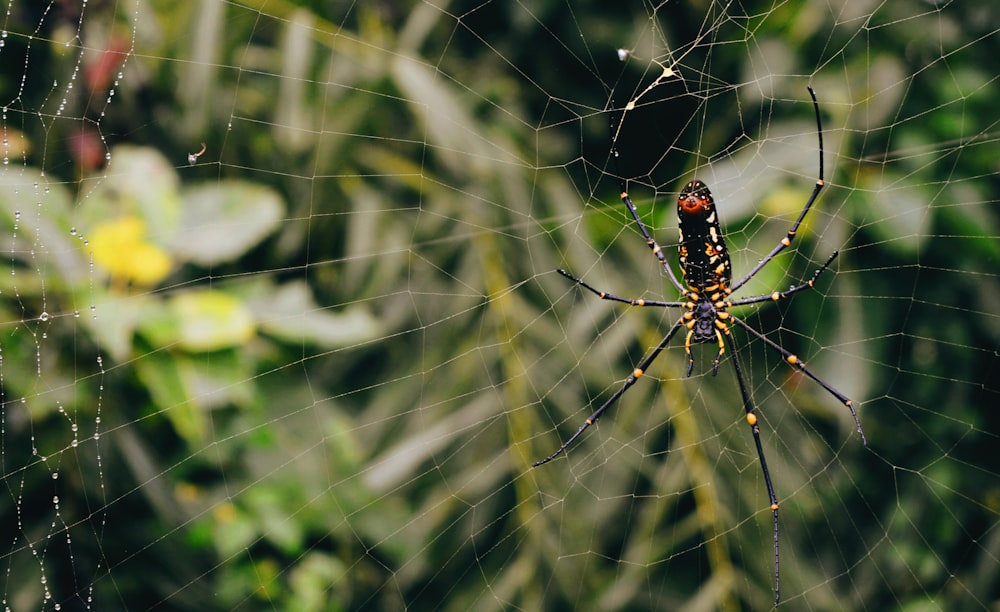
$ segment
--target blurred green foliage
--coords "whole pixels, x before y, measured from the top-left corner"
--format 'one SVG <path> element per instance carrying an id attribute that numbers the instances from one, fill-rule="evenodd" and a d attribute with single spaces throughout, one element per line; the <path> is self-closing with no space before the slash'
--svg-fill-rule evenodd
<path id="1" fill-rule="evenodd" d="M 0 176 L 0 207 L 11 275 L 1 275 L 3 439 L 5 601 L 16 609 L 36 607 L 279 609 L 761 609 L 772 601 L 771 531 L 763 484 L 729 369 L 685 380 L 682 348 L 668 354 L 564 460 L 530 470 L 588 415 L 668 326 L 673 313 L 627 312 L 583 295 L 551 271 L 562 266 L 613 292 L 675 299 L 618 202 L 616 173 L 628 178 L 640 210 L 666 246 L 674 231 L 672 193 L 697 170 L 713 185 L 739 276 L 783 236 L 816 178 L 816 142 L 805 85 L 814 85 L 824 117 L 827 186 L 795 246 L 746 287 L 750 296 L 806 279 L 832 249 L 841 249 L 837 270 L 793 302 L 739 313 L 858 401 L 871 447 L 862 448 L 847 412 L 758 344 L 740 339 L 781 504 L 782 591 L 791 609 L 963 609 L 998 605 L 1000 463 L 995 458 L 998 361 L 998 166 L 990 144 L 997 127 L 996 19 L 970 3 L 833 7 L 802 0 L 755 12 L 729 2 L 612 7 L 605 3 L 433 3 L 151 2 L 135 7 L 91 2 L 75 41 L 79 10 L 19 8 L 0 58 L 5 93 L 9 165 Z M 621 125 L 619 164 L 610 163 L 608 125 L 661 71 L 654 58 L 681 75 L 651 91 Z M 59 82 L 82 66 L 84 79 L 63 101 Z"/>

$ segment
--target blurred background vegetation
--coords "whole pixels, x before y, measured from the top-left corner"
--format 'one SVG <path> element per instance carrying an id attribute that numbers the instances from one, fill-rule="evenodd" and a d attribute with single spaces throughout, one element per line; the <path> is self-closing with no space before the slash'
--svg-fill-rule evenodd
<path id="1" fill-rule="evenodd" d="M 561 266 L 616 294 L 676 299 L 618 200 L 618 178 L 625 178 L 644 218 L 667 248 L 676 245 L 673 197 L 695 172 L 714 188 L 738 277 L 776 244 L 808 196 L 819 168 L 807 83 L 816 89 L 823 114 L 827 186 L 793 248 L 746 287 L 749 296 L 806 280 L 834 249 L 842 255 L 814 292 L 739 314 L 857 401 L 870 445 L 863 447 L 844 408 L 757 343 L 738 335 L 781 508 L 782 595 L 790 609 L 997 609 L 1000 542 L 998 243 L 998 17 L 983 3 L 682 3 L 532 2 L 65 2 L 12 4 L 0 41 L 5 160 L 0 173 L 1 244 L 10 273 L 0 275 L 2 531 L 3 600 L 12 609 L 632 609 L 764 609 L 772 601 L 771 513 L 728 362 L 713 379 L 706 352 L 689 380 L 680 341 L 565 458 L 533 471 L 529 464 L 554 450 L 660 338 L 675 313 L 625 310 L 583 294 L 552 271 Z M 648 92 L 622 125 L 617 165 L 609 157 L 609 125 L 663 70 L 679 73 Z"/>

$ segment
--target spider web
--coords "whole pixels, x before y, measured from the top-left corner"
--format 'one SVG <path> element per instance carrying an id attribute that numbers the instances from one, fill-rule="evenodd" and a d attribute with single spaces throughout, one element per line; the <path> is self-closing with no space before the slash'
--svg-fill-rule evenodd
<path id="1" fill-rule="evenodd" d="M 603 302 L 554 272 L 563 267 L 600 289 L 632 298 L 679 299 L 617 198 L 621 179 L 677 272 L 675 203 L 679 187 L 696 176 L 711 185 L 738 279 L 783 238 L 818 179 L 820 154 L 807 84 L 817 92 L 823 121 L 825 188 L 791 246 L 738 292 L 744 298 L 804 283 L 835 249 L 841 255 L 813 288 L 788 300 L 732 310 L 855 401 L 870 444 L 863 446 L 847 409 L 758 340 L 734 330 L 779 502 L 782 604 L 793 609 L 995 609 L 1000 603 L 1000 464 L 997 460 L 1000 221 L 997 212 L 997 19 L 989 7 L 957 2 L 704 3 L 502 2 L 315 3 L 273 2 L 9 1 L 0 20 L 2 166 L 0 170 L 0 470 L 3 485 L 0 593 L 7 609 L 558 609 L 764 609 L 773 602 L 774 558 L 766 489 L 728 354 L 712 377 L 713 345 L 695 346 L 692 376 L 678 337 L 634 387 L 559 460 L 532 470 L 614 392 L 681 313 Z"/>

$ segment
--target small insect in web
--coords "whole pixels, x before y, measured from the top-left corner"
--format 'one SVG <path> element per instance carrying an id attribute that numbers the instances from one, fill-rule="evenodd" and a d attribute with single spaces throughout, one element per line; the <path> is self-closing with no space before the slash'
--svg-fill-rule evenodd
<path id="1" fill-rule="evenodd" d="M 189 153 L 187 160 L 190 165 L 195 165 L 197 162 L 199 157 L 205 153 L 207 149 L 206 143 L 201 143 L 201 149 L 196 153 Z"/>
<path id="2" fill-rule="evenodd" d="M 707 184 L 695 179 L 686 184 L 680 192 L 677 205 L 680 236 L 679 261 L 684 283 L 678 281 L 660 247 L 647 231 L 622 181 L 620 196 L 642 236 L 684 301 L 661 301 L 622 297 L 597 289 L 564 269 L 557 270 L 560 274 L 602 299 L 642 307 L 679 308 L 684 312 L 671 326 L 659 344 L 641 360 L 619 389 L 588 417 L 575 433 L 550 455 L 534 463 L 533 468 L 550 462 L 566 450 L 642 377 L 652 363 L 681 329 L 686 330 L 684 345 L 688 362 L 687 375 L 692 374 L 694 363 L 692 344 L 715 343 L 718 347 L 711 373 L 716 376 L 728 342 L 733 351 L 730 358 L 740 391 L 746 419 L 751 431 L 762 470 L 773 516 L 774 578 L 775 604 L 780 601 L 778 502 L 764 454 L 756 412 L 737 354 L 737 346 L 731 332 L 734 325 L 780 354 L 786 362 L 814 381 L 849 409 L 863 443 L 868 444 L 852 401 L 809 369 L 798 357 L 729 312 L 732 307 L 786 299 L 799 292 L 811 288 L 839 254 L 835 251 L 807 282 L 765 295 L 731 300 L 730 295 L 741 288 L 775 257 L 790 245 L 804 219 L 824 186 L 822 126 L 818 102 L 813 89 L 808 87 L 814 108 L 819 145 L 819 175 L 811 194 L 784 238 L 740 280 L 732 284 L 731 261 L 719 221 L 715 202 Z M 620 119 L 612 145 L 612 156 L 619 157 L 615 142 L 620 126 Z M 634 107 L 634 99 L 626 109 Z"/>

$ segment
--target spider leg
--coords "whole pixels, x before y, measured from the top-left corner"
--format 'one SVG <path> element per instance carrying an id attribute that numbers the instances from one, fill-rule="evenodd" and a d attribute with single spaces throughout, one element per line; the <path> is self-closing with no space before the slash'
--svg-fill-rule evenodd
<path id="1" fill-rule="evenodd" d="M 652 363 L 663 350 L 682 325 L 683 318 L 679 318 L 672 326 L 665 336 L 650 354 L 646 356 L 627 378 L 624 384 L 595 411 L 573 435 L 554 452 L 545 458 L 534 463 L 531 467 L 538 467 L 551 461 L 566 450 L 583 432 L 597 421 L 607 409 L 611 407 L 645 372 Z"/>
<path id="2" fill-rule="evenodd" d="M 774 587 L 775 593 L 775 606 L 780 602 L 779 544 L 778 504 L 767 465 L 760 437 L 758 421 L 752 401 L 742 371 L 737 354 L 737 347 L 732 334 L 727 334 L 733 350 L 731 359 L 740 390 L 746 415 L 746 420 L 751 429 L 760 463 L 763 473 L 773 517 L 773 533 L 775 577 Z"/>
<path id="3" fill-rule="evenodd" d="M 687 297 L 688 291 L 677 279 L 672 269 L 666 259 L 661 248 L 651 236 L 644 225 L 639 216 L 636 208 L 627 192 L 625 183 L 623 180 L 620 185 L 621 189 L 620 197 L 626 206 L 650 249 L 660 262 L 675 288 Z M 617 150 L 613 150 L 613 155 L 617 158 L 618 154 Z"/>
<path id="4" fill-rule="evenodd" d="M 720 363 L 725 350 L 725 345 L 723 339 L 723 334 L 718 328 L 715 333 L 718 341 L 719 350 L 713 362 L 712 376 L 716 376 L 717 375 Z M 728 334 L 728 329 L 723 327 L 726 331 Z M 721 324 L 717 320 L 717 325 Z"/>
<path id="5" fill-rule="evenodd" d="M 641 298 L 623 298 L 597 289 L 563 269 L 559 269 L 556 271 L 576 284 L 581 286 L 602 299 L 623 303 L 635 306 L 674 307 L 682 307 L 686 304 L 682 302 L 671 302 L 652 300 L 648 300 Z"/>
<path id="6" fill-rule="evenodd" d="M 853 401 L 838 391 L 815 374 L 795 355 L 788 351 L 735 316 L 730 315 L 730 319 L 736 323 L 754 337 L 760 340 L 782 355 L 787 362 L 795 367 L 822 387 L 829 393 L 835 397 L 849 409 L 854 420 L 864 445 L 867 446 L 867 440 L 855 409 Z"/>
<path id="7" fill-rule="evenodd" d="M 736 291 L 754 276 L 763 266 L 791 244 L 799 227 L 815 201 L 824 185 L 823 158 L 823 149 L 822 126 L 818 103 L 815 93 L 811 87 L 807 87 L 813 102 L 815 113 L 819 143 L 819 176 L 811 195 L 796 220 L 787 233 L 772 250 L 769 254 L 759 261 L 755 267 L 744 277 L 732 286 L 732 290 Z"/>
<path id="8" fill-rule="evenodd" d="M 716 376 L 723 356 L 725 352 L 725 346 L 723 339 L 722 332 L 716 329 L 716 337 L 718 341 L 719 350 L 713 362 L 712 375 Z M 695 360 L 691 351 L 692 339 L 694 332 L 692 328 L 687 334 L 685 340 L 685 349 L 688 360 L 688 367 L 686 372 L 686 376 L 690 377 L 694 367 Z"/>
<path id="9" fill-rule="evenodd" d="M 829 266 L 838 255 L 839 251 L 834 251 L 828 259 L 814 274 L 810 280 L 800 285 L 792 287 L 784 292 L 777 292 L 767 295 L 763 295 L 731 301 L 726 303 L 726 307 L 737 306 L 784 299 L 800 291 L 814 287 L 815 283 L 820 276 Z"/>
<path id="10" fill-rule="evenodd" d="M 688 361 L 688 367 L 685 375 L 689 378 L 693 371 L 695 361 L 691 351 L 692 338 L 694 334 L 693 329 L 690 329 L 685 338 L 685 351 Z"/>

